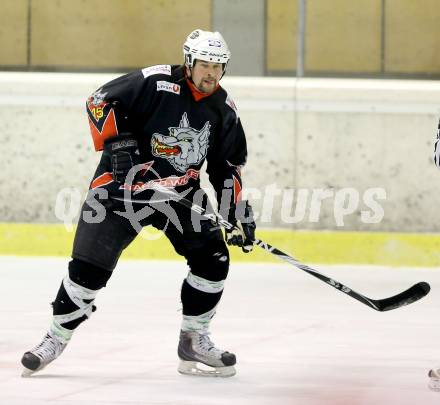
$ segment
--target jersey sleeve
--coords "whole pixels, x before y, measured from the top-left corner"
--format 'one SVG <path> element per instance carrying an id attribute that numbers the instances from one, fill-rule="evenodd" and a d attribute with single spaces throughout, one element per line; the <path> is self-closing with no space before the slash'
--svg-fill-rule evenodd
<path id="1" fill-rule="evenodd" d="M 97 90 L 87 99 L 86 106 L 90 129 L 95 149 L 98 151 L 103 149 L 104 140 L 124 132 L 129 132 L 136 133 L 136 128 L 137 118 L 148 109 L 153 100 L 154 92 L 152 91 L 156 78 L 165 75 L 171 75 L 171 65 L 157 65 L 133 72 L 117 78 L 109 82 Z"/>
<path id="2" fill-rule="evenodd" d="M 245 134 L 234 103 L 234 107 L 227 110 L 224 129 L 222 134 L 219 138 L 218 144 L 214 146 L 212 153 L 208 154 L 207 159 L 208 164 L 207 171 L 211 183 L 216 191 L 219 208 L 225 205 L 229 206 L 232 203 L 236 204 L 241 198 L 242 185 L 241 170 L 246 163 L 247 155 L 247 144 Z"/>

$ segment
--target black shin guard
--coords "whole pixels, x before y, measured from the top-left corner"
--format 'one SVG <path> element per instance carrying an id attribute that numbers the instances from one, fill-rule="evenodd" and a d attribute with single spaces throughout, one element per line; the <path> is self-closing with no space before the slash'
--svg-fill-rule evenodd
<path id="1" fill-rule="evenodd" d="M 195 249 L 190 251 L 187 256 L 188 265 L 190 266 L 190 272 L 182 284 L 181 299 L 183 310 L 183 315 L 192 316 L 197 316 L 208 312 L 215 308 L 221 298 L 223 291 L 223 283 L 227 276 L 229 267 L 229 254 L 226 245 L 223 241 L 214 240 L 202 249 Z"/>
<path id="2" fill-rule="evenodd" d="M 182 284 L 181 295 L 182 309 L 183 315 L 194 316 L 200 315 L 209 311 L 213 309 L 218 303 L 222 295 L 223 291 L 216 293 L 209 293 L 198 290 L 190 285 L 185 279 Z"/>
<path id="3" fill-rule="evenodd" d="M 112 274 L 111 271 L 106 270 L 79 260 L 73 259 L 69 264 L 69 280 L 79 286 L 89 290 L 96 291 L 104 287 Z M 64 279 L 55 299 L 52 303 L 53 311 L 53 315 L 59 317 L 73 313 L 80 310 L 80 306 L 73 302 L 66 290 Z M 76 328 L 91 315 L 78 313 L 78 317 L 59 324 L 65 328 L 72 330 Z M 92 305 L 92 311 L 96 311 L 96 307 L 92 304 L 95 299 L 82 298 L 80 305 Z"/>
<path id="4" fill-rule="evenodd" d="M 51 303 L 53 310 L 53 316 L 68 314 L 78 310 L 79 308 L 70 298 L 62 282 L 59 289 L 55 300 Z M 86 320 L 88 318 L 84 315 L 77 319 L 61 324 L 64 328 L 72 330 L 79 326 L 79 324 Z"/>
<path id="5" fill-rule="evenodd" d="M 79 285 L 88 289 L 94 290 L 98 290 L 105 287 L 113 272 L 99 267 L 77 259 L 74 259 L 69 262 L 69 276 L 72 281 Z"/>

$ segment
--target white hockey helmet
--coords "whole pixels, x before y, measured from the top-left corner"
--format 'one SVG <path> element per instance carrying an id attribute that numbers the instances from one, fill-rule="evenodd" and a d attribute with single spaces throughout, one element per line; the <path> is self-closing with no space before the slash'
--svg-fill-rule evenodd
<path id="1" fill-rule="evenodd" d="M 185 63 L 191 69 L 196 59 L 211 62 L 220 63 L 224 64 L 224 71 L 230 58 L 231 54 L 225 40 L 219 32 L 204 31 L 200 29 L 196 29 L 189 34 L 183 45 L 183 51 Z"/>

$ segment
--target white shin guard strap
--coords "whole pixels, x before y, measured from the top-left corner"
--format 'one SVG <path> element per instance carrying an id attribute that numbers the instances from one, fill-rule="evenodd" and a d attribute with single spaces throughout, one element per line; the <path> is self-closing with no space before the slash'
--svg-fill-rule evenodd
<path id="1" fill-rule="evenodd" d="M 205 313 L 200 315 L 194 316 L 183 315 L 182 325 L 181 326 L 181 330 L 186 331 L 192 331 L 197 332 L 201 334 L 205 334 L 208 333 L 210 322 L 216 312 L 216 306 L 213 309 Z"/>
<path id="2" fill-rule="evenodd" d="M 93 311 L 93 303 L 99 290 L 94 290 L 88 289 L 77 284 L 70 279 L 67 274 L 63 281 L 63 285 L 69 297 L 75 305 L 79 307 L 79 309 L 75 311 L 68 314 L 55 315 L 54 320 L 59 324 L 63 324 L 69 322 L 73 320 L 78 319 L 85 315 L 86 315 L 88 319 Z"/>
<path id="3" fill-rule="evenodd" d="M 70 340 L 74 331 L 75 330 L 70 330 L 63 327 L 58 323 L 56 319 L 53 319 L 53 320 L 50 327 L 50 332 L 58 338 L 63 343 L 68 343 Z"/>
<path id="4" fill-rule="evenodd" d="M 189 272 L 186 280 L 190 286 L 200 291 L 208 293 L 217 293 L 222 291 L 224 287 L 225 280 L 217 281 L 211 281 L 200 277 L 195 275 L 191 272 Z"/>

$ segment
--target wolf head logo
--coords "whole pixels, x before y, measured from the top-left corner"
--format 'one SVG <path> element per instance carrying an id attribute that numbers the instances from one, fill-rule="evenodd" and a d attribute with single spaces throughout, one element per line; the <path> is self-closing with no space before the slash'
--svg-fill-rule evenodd
<path id="1" fill-rule="evenodd" d="M 169 136 L 156 133 L 154 133 L 151 140 L 152 153 L 155 156 L 167 159 L 174 168 L 181 172 L 185 172 L 192 165 L 197 165 L 206 157 L 210 132 L 210 124 L 208 120 L 200 131 L 190 127 L 186 112 L 183 115 L 178 127 L 169 127 Z"/>

